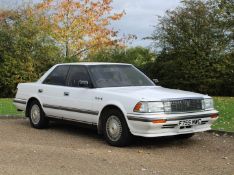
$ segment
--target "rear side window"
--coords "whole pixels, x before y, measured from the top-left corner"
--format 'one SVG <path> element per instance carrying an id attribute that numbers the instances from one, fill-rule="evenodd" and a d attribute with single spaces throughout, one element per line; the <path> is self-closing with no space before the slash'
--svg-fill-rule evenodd
<path id="1" fill-rule="evenodd" d="M 58 85 L 64 86 L 66 83 L 66 78 L 68 73 L 69 67 L 69 65 L 64 65 L 60 66 L 57 66 L 48 76 L 44 81 L 43 84 Z"/>
<path id="2" fill-rule="evenodd" d="M 89 85 L 91 84 L 89 74 L 86 67 L 85 66 L 81 66 L 77 65 L 79 66 L 72 65 L 70 68 L 68 81 L 68 85 L 72 87 L 84 87 L 82 86 L 81 86 L 81 82 L 87 82 L 87 86 L 91 86 Z"/>

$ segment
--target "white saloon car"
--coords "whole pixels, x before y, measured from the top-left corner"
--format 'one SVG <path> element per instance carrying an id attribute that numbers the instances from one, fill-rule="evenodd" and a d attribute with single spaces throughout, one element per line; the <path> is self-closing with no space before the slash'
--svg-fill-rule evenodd
<path id="1" fill-rule="evenodd" d="M 132 135 L 138 136 L 149 137 L 169 136 L 176 135 L 181 138 L 189 138 L 194 134 L 192 133 L 210 130 L 211 125 L 218 117 L 218 113 L 213 106 L 213 101 L 210 96 L 184 91 L 164 88 L 156 85 L 145 75 L 132 65 L 128 64 L 110 63 L 71 63 L 67 64 L 59 64 L 54 66 L 50 69 L 36 82 L 19 84 L 14 103 L 19 110 L 24 110 L 26 115 L 30 120 L 31 126 L 35 128 L 43 128 L 47 126 L 51 118 L 73 121 L 92 125 L 96 126 L 99 133 L 103 134 L 106 140 L 110 145 L 117 146 L 122 146 L 126 145 L 130 142 Z"/>

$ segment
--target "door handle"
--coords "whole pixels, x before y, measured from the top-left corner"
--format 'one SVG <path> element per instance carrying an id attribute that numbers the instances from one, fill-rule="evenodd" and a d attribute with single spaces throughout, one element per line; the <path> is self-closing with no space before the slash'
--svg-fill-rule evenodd
<path id="1" fill-rule="evenodd" d="M 69 92 L 64 92 L 64 96 L 69 96 Z"/>
<path id="2" fill-rule="evenodd" d="M 38 89 L 38 92 L 41 93 L 43 92 L 43 89 Z"/>

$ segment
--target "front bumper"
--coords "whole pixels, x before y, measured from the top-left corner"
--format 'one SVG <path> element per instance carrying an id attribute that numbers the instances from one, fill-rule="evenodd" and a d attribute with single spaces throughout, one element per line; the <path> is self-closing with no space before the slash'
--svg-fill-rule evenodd
<path id="1" fill-rule="evenodd" d="M 17 110 L 21 111 L 25 111 L 26 110 L 27 100 L 25 99 L 15 98 L 13 101 L 13 103 L 17 109 Z"/>
<path id="2" fill-rule="evenodd" d="M 175 135 L 191 133 L 206 131 L 211 129 L 212 122 L 213 123 L 218 117 L 214 118 L 210 117 L 219 113 L 215 110 L 210 110 L 212 111 L 205 111 L 193 113 L 170 114 L 129 114 L 127 115 L 129 127 L 132 134 L 137 136 L 150 137 L 170 136 Z M 200 125 L 196 125 L 183 127 L 179 126 L 179 122 L 182 120 L 186 120 L 189 119 L 198 119 L 202 120 Z M 164 123 L 153 123 L 152 121 L 158 120 L 162 119 L 167 121 Z"/>

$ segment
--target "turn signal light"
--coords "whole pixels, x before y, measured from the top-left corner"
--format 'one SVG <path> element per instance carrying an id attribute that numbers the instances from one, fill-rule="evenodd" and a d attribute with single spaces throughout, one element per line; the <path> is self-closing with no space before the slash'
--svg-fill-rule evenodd
<path id="1" fill-rule="evenodd" d="M 142 102 L 141 104 L 140 102 L 136 104 L 133 111 L 135 112 L 139 112 L 142 106 Z"/>
<path id="2" fill-rule="evenodd" d="M 209 117 L 213 118 L 217 118 L 218 116 L 218 114 L 213 114 Z"/>
<path id="3" fill-rule="evenodd" d="M 166 120 L 162 119 L 158 119 L 160 120 L 153 120 L 152 123 L 157 124 L 166 123 Z"/>

